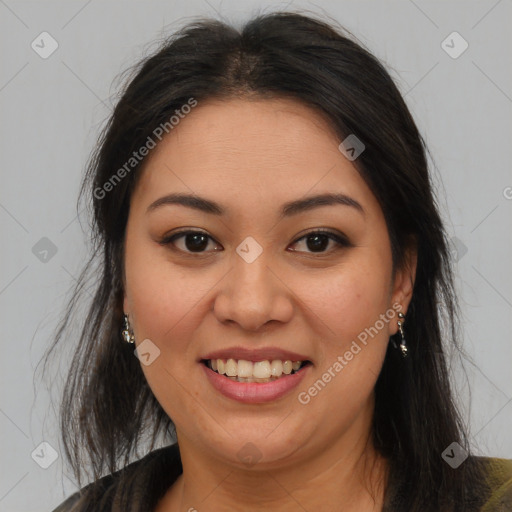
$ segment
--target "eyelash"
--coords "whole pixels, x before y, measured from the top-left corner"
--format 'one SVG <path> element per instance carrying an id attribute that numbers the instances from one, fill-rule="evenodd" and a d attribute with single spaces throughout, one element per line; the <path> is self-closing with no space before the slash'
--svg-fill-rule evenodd
<path id="1" fill-rule="evenodd" d="M 330 231 L 319 229 L 307 233 L 294 241 L 291 245 L 293 245 L 306 238 L 315 235 L 324 235 L 339 245 L 333 249 L 321 252 L 307 252 L 307 254 L 314 254 L 323 255 L 327 254 L 333 250 L 337 250 L 342 248 L 351 246 L 350 242 L 344 237 L 336 233 Z M 213 241 L 217 242 L 205 232 L 196 230 L 184 230 L 164 238 L 159 242 L 161 245 L 166 246 L 170 245 L 181 237 L 190 234 L 195 234 L 204 235 Z M 175 249 L 186 254 L 193 255 L 197 257 L 208 253 L 209 251 L 196 252 L 184 251 L 181 249 Z M 303 251 L 293 251 L 296 252 L 305 252 Z"/>

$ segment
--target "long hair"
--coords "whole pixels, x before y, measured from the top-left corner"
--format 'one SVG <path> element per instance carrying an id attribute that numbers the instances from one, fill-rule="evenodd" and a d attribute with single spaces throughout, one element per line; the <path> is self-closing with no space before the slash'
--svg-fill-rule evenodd
<path id="1" fill-rule="evenodd" d="M 455 471 L 440 455 L 454 441 L 471 453 L 465 428 L 455 404 L 447 370 L 447 349 L 459 349 L 456 304 L 448 243 L 434 195 L 426 157 L 427 148 L 400 93 L 384 66 L 344 29 L 296 12 L 275 12 L 253 18 L 239 30 L 218 20 L 202 19 L 189 23 L 163 42 L 155 53 L 141 61 L 134 69 L 90 159 L 79 197 L 93 207 L 92 254 L 81 276 L 67 313 L 59 325 L 51 351 L 62 343 L 85 282 L 94 275 L 97 280 L 95 294 L 81 330 L 61 402 L 61 427 L 65 451 L 79 483 L 85 467 L 90 467 L 94 478 L 121 468 L 135 454 L 143 439 L 151 439 L 151 449 L 160 435 L 167 441 L 174 439 L 174 426 L 151 392 L 132 349 L 121 341 L 122 320 L 124 240 L 131 195 L 144 162 L 136 163 L 105 195 L 105 185 L 147 141 L 157 127 L 166 123 L 176 110 L 193 98 L 200 104 L 204 99 L 257 98 L 291 98 L 315 109 L 328 120 L 341 140 L 354 133 L 365 145 L 365 151 L 353 163 L 379 202 L 387 223 L 395 269 L 404 266 L 406 250 L 413 244 L 417 248 L 418 262 L 413 294 L 407 315 L 406 338 L 410 350 L 405 361 L 390 346 L 375 388 L 376 402 L 372 434 L 376 449 L 389 460 L 392 479 L 401 493 L 400 511 L 444 510 L 471 501 L 467 489 L 478 491 L 482 478 L 475 465 L 463 464 Z"/>

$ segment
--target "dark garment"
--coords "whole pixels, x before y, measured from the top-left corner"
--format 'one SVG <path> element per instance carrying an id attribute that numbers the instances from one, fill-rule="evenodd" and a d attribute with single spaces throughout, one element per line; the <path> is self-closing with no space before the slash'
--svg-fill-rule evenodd
<path id="1" fill-rule="evenodd" d="M 175 444 L 152 452 L 121 470 L 98 480 L 95 484 L 88 485 L 59 505 L 53 512 L 153 512 L 157 504 L 182 472 L 182 467 L 178 446 Z M 486 472 L 489 486 L 493 493 L 487 498 L 485 503 L 479 508 L 480 512 L 512 512 L 512 460 L 486 457 L 470 457 L 464 464 L 474 461 L 483 462 L 486 466 Z M 399 496 L 392 490 L 387 495 L 383 511 L 391 511 L 401 508 Z"/>
<path id="2" fill-rule="evenodd" d="M 143 458 L 128 465 L 121 470 L 106 476 L 78 491 L 56 508 L 53 512 L 149 512 L 153 512 L 157 504 L 182 472 L 181 460 L 177 443 L 151 452 Z"/>

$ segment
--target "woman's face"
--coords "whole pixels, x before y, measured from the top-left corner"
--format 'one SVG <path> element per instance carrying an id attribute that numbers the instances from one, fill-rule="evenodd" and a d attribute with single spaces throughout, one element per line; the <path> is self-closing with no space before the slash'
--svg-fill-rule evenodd
<path id="1" fill-rule="evenodd" d="M 330 448 L 354 446 L 368 434 L 373 411 L 373 389 L 384 359 L 389 336 L 397 331 L 397 303 L 406 311 L 411 292 L 411 275 L 399 270 L 393 276 L 390 241 L 380 205 L 351 162 L 339 150 L 340 141 L 319 114 L 298 102 L 283 100 L 200 102 L 152 151 L 132 197 L 126 235 L 124 311 L 129 315 L 141 356 L 142 369 L 155 396 L 176 425 L 180 445 L 215 460 L 238 465 L 257 463 L 269 468 L 305 460 Z M 213 371 L 203 360 L 222 360 L 231 378 Z M 238 382 L 236 374 L 266 377 L 274 372 L 270 382 Z M 298 372 L 287 376 L 288 360 L 308 361 Z M 171 194 L 195 197 L 186 206 L 173 201 Z M 314 196 L 339 195 L 339 201 L 315 201 Z M 200 231 L 194 235 L 171 236 L 182 231 Z M 333 235 L 316 234 L 319 229 Z"/>

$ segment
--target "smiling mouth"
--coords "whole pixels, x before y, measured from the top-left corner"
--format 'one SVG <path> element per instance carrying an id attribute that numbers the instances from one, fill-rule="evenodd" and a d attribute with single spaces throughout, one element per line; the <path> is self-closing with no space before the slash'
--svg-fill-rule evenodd
<path id="1" fill-rule="evenodd" d="M 265 383 L 274 381 L 296 373 L 300 371 L 305 367 L 312 364 L 309 360 L 302 361 L 280 360 L 264 360 L 255 362 L 241 359 L 204 359 L 200 362 L 213 371 L 227 378 L 237 382 L 254 383 Z"/>

